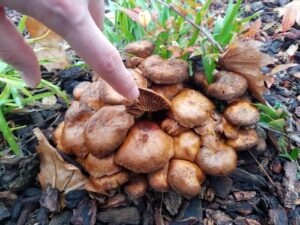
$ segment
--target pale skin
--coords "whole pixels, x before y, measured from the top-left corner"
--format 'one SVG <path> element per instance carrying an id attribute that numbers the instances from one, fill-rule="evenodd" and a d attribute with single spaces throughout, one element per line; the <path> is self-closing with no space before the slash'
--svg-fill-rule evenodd
<path id="1" fill-rule="evenodd" d="M 0 0 L 0 58 L 4 61 L 10 64 L 20 71 L 23 79 L 29 87 L 35 87 L 41 80 L 40 70 L 37 59 L 32 49 L 25 41 L 12 22 L 5 15 L 4 7 L 15 9 L 21 13 L 35 18 L 57 33 L 64 38 L 83 60 L 87 62 L 93 70 L 111 85 L 114 89 L 127 98 L 134 99 L 139 96 L 139 91 L 133 79 L 122 63 L 121 57 L 115 48 L 105 37 L 101 31 L 103 25 L 104 13 L 104 0 L 28 0 L 24 1 L 20 0 Z"/>

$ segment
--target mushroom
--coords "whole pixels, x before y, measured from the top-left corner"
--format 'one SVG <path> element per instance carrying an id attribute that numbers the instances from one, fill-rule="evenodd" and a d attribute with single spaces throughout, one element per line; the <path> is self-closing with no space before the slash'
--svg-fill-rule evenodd
<path id="1" fill-rule="evenodd" d="M 164 59 L 157 55 L 152 55 L 144 60 L 144 61 L 140 63 L 139 67 L 141 70 L 144 76 L 148 78 L 152 81 L 157 84 L 173 84 L 185 81 L 189 79 L 188 68 L 188 63 L 185 61 L 181 59 L 172 58 L 168 59 Z"/>
<path id="2" fill-rule="evenodd" d="M 166 98 L 170 100 L 180 92 L 183 90 L 183 84 L 181 83 L 175 83 L 177 84 L 163 85 L 154 85 L 150 88 L 153 90 L 157 93 L 166 97 Z"/>
<path id="3" fill-rule="evenodd" d="M 63 120 L 62 123 L 61 121 L 55 130 L 54 129 L 53 136 L 53 140 L 56 145 L 57 148 L 61 150 L 63 150 L 63 148 L 61 144 L 61 140 L 64 126 L 65 126 L 65 122 Z"/>
<path id="4" fill-rule="evenodd" d="M 155 47 L 155 46 L 152 42 L 145 40 L 140 40 L 142 41 L 137 41 L 130 43 L 125 47 L 125 51 L 126 53 L 134 55 L 142 58 L 146 58 L 152 54 Z"/>
<path id="5" fill-rule="evenodd" d="M 73 90 L 73 96 L 75 100 L 79 101 L 80 98 L 82 94 L 88 90 L 92 84 L 92 83 L 88 81 L 86 81 L 79 83 Z"/>
<path id="6" fill-rule="evenodd" d="M 144 59 L 140 57 L 129 55 L 127 54 L 123 60 L 123 62 L 127 69 L 128 68 L 136 68 Z"/>
<path id="7" fill-rule="evenodd" d="M 125 193 L 129 196 L 130 199 L 137 199 L 145 195 L 146 191 L 147 191 L 148 185 L 147 181 L 145 177 L 141 175 L 139 175 L 130 179 L 129 182 L 127 182 L 124 188 Z"/>
<path id="8" fill-rule="evenodd" d="M 91 154 L 87 154 L 89 155 L 84 159 L 81 160 L 81 164 L 84 168 L 91 176 L 96 178 L 100 178 L 104 176 L 109 176 L 114 174 L 122 170 L 122 168 L 116 164 L 114 162 L 114 154 L 112 154 L 103 158 L 100 159 L 96 157 Z"/>
<path id="9" fill-rule="evenodd" d="M 178 122 L 173 119 L 166 117 L 161 123 L 160 125 L 161 129 L 167 133 L 169 135 L 175 137 L 173 136 L 177 136 L 189 130 L 189 128 L 181 126 Z"/>
<path id="10" fill-rule="evenodd" d="M 136 173 L 147 173 L 155 171 L 165 166 L 172 157 L 174 153 L 173 146 L 173 139 L 168 135 L 160 129 L 160 128 L 156 123 L 148 121 L 140 121 L 133 126 L 129 132 L 125 140 L 118 150 L 115 156 L 115 162 L 120 165 Z"/>
<path id="11" fill-rule="evenodd" d="M 149 173 L 148 174 L 148 180 L 150 187 L 159 192 L 166 192 L 169 190 L 168 177 L 168 173 L 169 163 L 162 168 L 156 171 Z"/>
<path id="12" fill-rule="evenodd" d="M 193 80 L 195 84 L 205 90 L 207 89 L 208 85 L 208 83 L 205 76 L 204 72 L 200 71 L 202 72 L 199 71 L 197 73 L 196 71 L 193 77 Z"/>
<path id="13" fill-rule="evenodd" d="M 89 107 L 94 110 L 99 110 L 104 104 L 104 103 L 101 98 L 100 93 L 100 82 L 98 81 L 91 83 L 87 89 L 81 94 L 80 99 L 79 98 L 80 103 L 85 104 Z"/>
<path id="14" fill-rule="evenodd" d="M 173 158 L 177 159 L 181 159 L 193 162 L 195 161 L 197 154 L 200 148 L 201 143 L 200 138 L 194 131 L 188 131 L 178 136 L 173 138 L 174 142 L 174 156 Z"/>
<path id="15" fill-rule="evenodd" d="M 171 102 L 171 112 L 175 120 L 179 122 L 183 126 L 193 128 L 201 125 L 209 118 L 211 113 L 215 107 L 213 103 L 210 100 L 200 93 L 194 90 L 190 89 L 185 89 L 173 98 Z"/>
<path id="16" fill-rule="evenodd" d="M 215 82 L 209 85 L 207 89 L 208 94 L 220 100 L 223 100 L 228 102 L 232 102 L 245 94 L 248 88 L 247 81 L 245 78 L 233 72 L 223 71 L 219 71 L 215 76 Z"/>
<path id="17" fill-rule="evenodd" d="M 86 126 L 84 133 L 84 138 L 88 149 L 90 153 L 99 158 L 105 157 L 111 153 L 123 142 L 130 127 L 134 124 L 134 120 L 133 116 L 126 112 L 125 106 L 119 105 L 117 106 L 105 106 L 98 111 L 91 117 Z"/>
<path id="18" fill-rule="evenodd" d="M 69 109 L 67 111 L 65 117 L 65 124 L 63 128 L 61 141 L 61 145 L 62 149 L 66 152 L 72 153 L 79 157 L 85 157 L 88 153 L 86 146 L 85 147 L 84 132 L 85 126 L 88 120 L 89 120 L 93 113 L 90 108 L 85 105 L 81 105 L 79 102 L 73 101 Z"/>
<path id="19" fill-rule="evenodd" d="M 107 104 L 112 105 L 120 105 L 124 103 L 125 99 L 125 97 L 124 97 L 117 92 L 106 82 L 100 78 L 99 77 L 100 86 L 99 88 L 102 101 Z"/>
<path id="20" fill-rule="evenodd" d="M 170 186 L 177 192 L 181 194 L 185 197 L 187 198 L 191 198 L 195 197 L 200 193 L 201 189 L 201 185 L 204 181 L 205 179 L 205 175 L 199 167 L 195 164 L 186 160 L 172 159 L 170 162 L 168 174 L 168 181 Z"/>
<path id="21" fill-rule="evenodd" d="M 141 70 L 137 68 L 133 69 L 128 69 L 128 70 L 132 76 L 134 80 L 139 88 L 147 88 L 148 86 L 148 81 L 142 74 Z"/>
<path id="22" fill-rule="evenodd" d="M 238 126 L 248 126 L 255 125 L 259 120 L 260 119 L 260 115 L 258 109 L 249 102 L 244 100 L 240 100 L 242 101 L 238 101 L 231 104 L 225 109 L 223 114 L 226 119 L 233 125 Z"/>
<path id="23" fill-rule="evenodd" d="M 217 133 L 223 133 L 223 130 L 222 117 L 220 114 L 215 111 L 213 111 L 207 119 L 207 120 L 203 122 L 201 126 L 197 127 L 194 128 L 195 132 L 201 136 L 211 134 L 213 135 Z"/>
<path id="24" fill-rule="evenodd" d="M 196 162 L 203 171 L 207 174 L 214 176 L 224 176 L 228 175 L 236 168 L 237 162 L 237 155 L 234 149 L 228 145 L 224 144 L 218 139 L 216 135 L 206 135 L 201 138 L 203 143 L 203 147 L 201 147 L 197 155 Z"/>
<path id="25" fill-rule="evenodd" d="M 234 139 L 238 138 L 238 134 L 239 128 L 237 127 L 232 126 L 223 116 L 222 118 L 223 132 L 225 136 L 226 137 L 230 139 Z"/>
<path id="26" fill-rule="evenodd" d="M 235 150 L 240 151 L 248 150 L 254 147 L 258 144 L 259 138 L 257 133 L 255 129 L 240 129 L 238 133 L 238 137 L 235 139 L 228 139 L 226 143 L 227 144 L 234 148 Z"/>

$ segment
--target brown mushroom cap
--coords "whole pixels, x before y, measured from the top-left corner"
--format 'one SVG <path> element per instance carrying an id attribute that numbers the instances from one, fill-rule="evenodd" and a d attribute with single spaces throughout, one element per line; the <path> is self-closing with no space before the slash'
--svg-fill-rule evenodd
<path id="1" fill-rule="evenodd" d="M 225 100 L 223 101 L 231 102 L 237 99 L 245 94 L 248 88 L 247 81 L 245 78 L 235 73 L 226 71 L 219 71 L 215 76 L 215 81 L 214 83 L 209 85 L 207 90 L 208 94 L 220 100 Z"/>
<path id="2" fill-rule="evenodd" d="M 125 48 L 125 52 L 129 54 L 132 54 L 139 57 L 144 58 L 145 58 L 151 55 L 152 54 L 155 47 L 155 46 L 152 42 L 145 40 L 139 40 L 141 41 L 136 41 L 128 44 Z"/>
<path id="3" fill-rule="evenodd" d="M 223 133 L 223 131 L 222 118 L 220 114 L 214 111 L 210 114 L 210 117 L 205 121 L 204 121 L 202 125 L 198 127 L 195 127 L 194 129 L 196 133 L 202 136 L 205 135 L 209 135 L 207 134 L 213 135 L 217 133 Z"/>
<path id="4" fill-rule="evenodd" d="M 141 70 L 137 68 L 133 69 L 128 69 L 128 70 L 131 74 L 135 82 L 139 88 L 147 88 L 148 86 L 148 81 L 142 74 Z"/>
<path id="5" fill-rule="evenodd" d="M 188 131 L 178 136 L 173 138 L 174 142 L 174 156 L 173 158 L 177 159 L 181 159 L 193 162 L 195 161 L 197 154 L 200 148 L 201 143 L 200 138 L 196 133 L 192 131 Z"/>
<path id="6" fill-rule="evenodd" d="M 240 129 L 238 133 L 238 138 L 236 139 L 228 139 L 226 143 L 227 144 L 234 148 L 235 150 L 239 151 L 248 150 L 254 147 L 258 144 L 258 140 L 259 138 L 257 133 L 255 129 Z"/>
<path id="7" fill-rule="evenodd" d="M 188 63 L 185 61 L 181 59 L 169 58 L 171 59 L 164 59 L 157 55 L 152 55 L 144 60 L 139 66 L 139 67 L 142 71 L 143 75 L 148 78 L 152 81 L 157 84 L 172 84 L 181 82 L 185 81 L 189 79 L 188 68 Z"/>
<path id="8" fill-rule="evenodd" d="M 100 93 L 100 82 L 98 81 L 92 83 L 89 85 L 89 88 L 82 93 L 80 97 L 80 102 L 81 104 L 85 104 L 89 107 L 94 110 L 97 110 L 101 108 L 104 104 L 104 103 L 101 98 Z"/>
<path id="9" fill-rule="evenodd" d="M 194 90 L 190 89 L 185 89 L 172 99 L 171 104 L 171 111 L 174 118 L 177 121 L 183 126 L 192 128 L 194 127 L 201 126 L 210 116 L 210 114 L 215 107 L 213 103 L 210 100 L 200 93 Z"/>
<path id="10" fill-rule="evenodd" d="M 206 90 L 208 86 L 208 83 L 205 76 L 204 72 L 195 72 L 193 78 L 194 83 L 203 89 L 205 89 Z"/>
<path id="11" fill-rule="evenodd" d="M 137 199 L 145 195 L 146 191 L 147 191 L 148 185 L 146 178 L 144 176 L 138 175 L 140 176 L 136 176 L 130 179 L 128 183 L 127 182 L 124 188 L 125 193 L 132 199 Z"/>
<path id="12" fill-rule="evenodd" d="M 114 154 L 112 154 L 106 157 L 100 159 L 96 157 L 91 154 L 87 154 L 89 155 L 84 159 L 81 162 L 81 164 L 85 169 L 92 177 L 99 178 L 105 176 L 109 176 L 122 170 L 122 168 L 114 163 Z"/>
<path id="13" fill-rule="evenodd" d="M 105 106 L 95 113 L 90 119 L 86 126 L 84 134 L 86 145 L 90 153 L 99 158 L 106 156 L 113 152 L 124 140 L 129 129 L 133 125 L 134 121 L 133 116 L 127 113 L 124 106 L 118 105 L 120 106 Z"/>
<path id="14" fill-rule="evenodd" d="M 125 99 L 125 97 L 124 97 L 114 90 L 110 85 L 100 78 L 99 79 L 100 84 L 99 88 L 102 101 L 107 104 L 112 105 L 120 105 L 124 103 Z"/>
<path id="15" fill-rule="evenodd" d="M 114 174 L 110 176 L 106 176 L 99 178 L 90 178 L 90 181 L 86 184 L 86 188 L 88 191 L 100 193 L 105 195 L 114 190 L 120 187 L 129 180 L 129 173 L 126 171 L 121 171 L 119 172 Z"/>
<path id="16" fill-rule="evenodd" d="M 157 124 L 153 122 L 147 121 L 140 121 L 133 126 L 129 132 L 125 140 L 118 150 L 115 156 L 115 162 L 120 165 L 136 173 L 147 173 L 152 172 L 161 168 L 165 166 L 173 155 L 174 154 L 173 145 L 173 139 L 161 130 Z"/>
<path id="17" fill-rule="evenodd" d="M 196 162 L 203 171 L 207 174 L 214 176 L 224 176 L 228 175 L 236 168 L 237 162 L 237 154 L 233 148 L 217 140 L 216 136 L 211 135 L 207 135 L 202 137 L 203 145 L 200 149 L 196 158 Z"/>
<path id="18" fill-rule="evenodd" d="M 225 136 L 226 137 L 230 139 L 234 139 L 238 138 L 238 134 L 239 128 L 237 127 L 235 127 L 228 122 L 223 116 L 222 118 L 223 132 Z"/>
<path id="19" fill-rule="evenodd" d="M 79 157 L 84 157 L 86 156 L 88 152 L 86 146 L 85 147 L 84 132 L 85 126 L 88 120 L 89 120 L 93 113 L 90 108 L 85 105 L 82 105 L 78 102 L 72 102 L 71 106 L 70 107 L 67 111 L 65 117 L 65 124 L 63 128 L 61 142 L 62 149 L 67 152 L 72 153 Z"/>
<path id="20" fill-rule="evenodd" d="M 79 100 L 82 94 L 87 91 L 90 87 L 92 83 L 88 81 L 85 81 L 80 83 L 74 88 L 73 92 L 73 96 L 75 100 Z"/>
<path id="21" fill-rule="evenodd" d="M 187 198 L 191 198 L 195 197 L 200 193 L 201 189 L 201 185 L 205 179 L 205 175 L 199 167 L 195 164 L 186 160 L 172 159 L 170 162 L 168 174 L 168 181 L 170 186 L 177 192 L 181 194 Z"/>
<path id="22" fill-rule="evenodd" d="M 56 145 L 57 148 L 61 150 L 63 150 L 61 143 L 61 141 L 64 125 L 65 127 L 65 123 L 63 120 L 57 127 L 54 131 L 53 134 L 53 140 Z M 66 153 L 68 153 L 67 151 Z"/>
<path id="23" fill-rule="evenodd" d="M 161 123 L 160 125 L 161 129 L 169 135 L 175 137 L 173 136 L 177 136 L 189 130 L 189 128 L 181 126 L 178 122 L 173 119 L 166 117 Z"/>
<path id="24" fill-rule="evenodd" d="M 123 62 L 126 68 L 136 68 L 144 59 L 140 57 L 130 55 L 126 55 L 124 59 L 123 58 Z"/>
<path id="25" fill-rule="evenodd" d="M 169 163 L 162 168 L 156 171 L 149 173 L 148 174 L 148 180 L 150 187 L 159 192 L 166 192 L 169 190 L 168 177 L 168 171 Z"/>
<path id="26" fill-rule="evenodd" d="M 155 91 L 157 93 L 164 96 L 168 99 L 170 100 L 180 92 L 184 89 L 182 88 L 184 88 L 182 83 L 175 83 L 177 84 L 163 85 L 155 85 L 151 86 L 151 89 Z"/>
<path id="27" fill-rule="evenodd" d="M 260 115 L 258 109 L 249 102 L 244 100 L 240 101 L 238 101 L 233 103 L 226 108 L 223 114 L 226 119 L 233 125 L 240 126 L 249 126 L 254 125 L 259 121 Z"/>

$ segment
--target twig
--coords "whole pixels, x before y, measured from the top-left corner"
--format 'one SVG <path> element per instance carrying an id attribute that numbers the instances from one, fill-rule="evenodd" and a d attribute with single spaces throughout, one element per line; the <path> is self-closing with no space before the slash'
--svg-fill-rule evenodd
<path id="1" fill-rule="evenodd" d="M 207 30 L 203 27 L 194 23 L 193 21 L 188 18 L 174 7 L 173 5 L 170 5 L 166 3 L 162 0 L 155 0 L 157 1 L 168 8 L 173 11 L 177 14 L 183 18 L 189 23 L 196 28 L 199 29 L 202 34 L 207 37 L 208 40 L 217 47 L 220 52 L 223 53 L 224 51 L 222 47 L 220 45 Z"/>

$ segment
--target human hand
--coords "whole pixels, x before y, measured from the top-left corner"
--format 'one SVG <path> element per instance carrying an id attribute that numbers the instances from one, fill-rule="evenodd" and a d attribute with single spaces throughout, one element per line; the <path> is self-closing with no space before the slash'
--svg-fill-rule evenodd
<path id="1" fill-rule="evenodd" d="M 21 35 L 5 15 L 4 7 L 14 9 L 26 15 L 32 16 L 41 22 L 64 38 L 83 60 L 87 62 L 96 73 L 97 73 L 117 91 L 124 96 L 132 99 L 138 97 L 139 93 L 138 89 L 132 77 L 123 65 L 120 55 L 113 45 L 105 38 L 100 29 L 103 25 L 104 11 L 104 0 L 28 0 L 24 1 L 16 0 L 0 0 L 0 58 L 12 65 L 21 72 L 22 77 L 28 86 L 34 87 L 40 82 L 41 76 L 38 61 L 31 47 L 26 43 Z"/>

